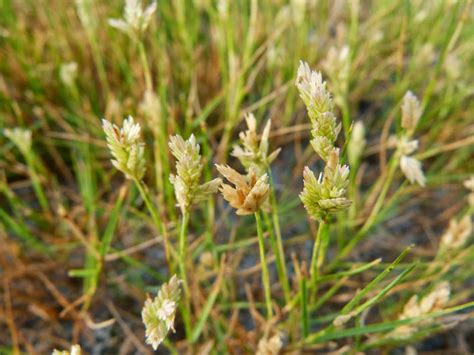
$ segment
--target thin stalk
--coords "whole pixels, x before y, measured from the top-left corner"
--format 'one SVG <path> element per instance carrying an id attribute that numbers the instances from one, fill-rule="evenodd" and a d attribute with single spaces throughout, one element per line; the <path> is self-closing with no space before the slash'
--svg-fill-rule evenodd
<path id="1" fill-rule="evenodd" d="M 97 70 L 99 81 L 102 87 L 104 98 L 103 96 L 105 102 L 108 97 L 110 90 L 109 86 L 106 72 L 103 59 L 100 50 L 94 30 L 84 26 L 87 35 L 92 51 L 92 57 Z"/>
<path id="2" fill-rule="evenodd" d="M 351 206 L 349 208 L 348 213 L 349 221 L 353 221 L 355 219 L 356 215 L 359 205 L 358 188 L 356 182 L 357 173 L 360 165 L 360 156 L 356 163 L 356 164 L 351 165 L 350 170 L 349 181 L 350 181 L 348 190 L 350 198 L 352 202 Z"/>
<path id="3" fill-rule="evenodd" d="M 270 285 L 270 281 L 267 263 L 265 253 L 265 243 L 263 235 L 262 224 L 260 215 L 258 211 L 253 215 L 255 215 L 257 230 L 259 245 L 259 249 L 262 268 L 262 281 L 264 288 L 266 308 L 267 308 L 267 317 L 269 320 L 272 316 L 272 307 Z"/>
<path id="4" fill-rule="evenodd" d="M 161 144 L 159 144 L 157 140 L 161 140 L 160 133 L 153 131 L 154 135 L 155 142 L 153 144 L 153 150 L 155 165 L 155 172 L 156 186 L 159 192 L 159 199 L 160 203 L 164 203 L 164 196 L 163 192 L 165 187 L 163 181 L 163 167 L 161 155 L 162 149 Z"/>
<path id="5" fill-rule="evenodd" d="M 428 105 L 434 91 L 435 86 L 438 81 L 438 77 L 444 64 L 450 49 L 451 49 L 459 35 L 465 23 L 468 16 L 465 16 L 465 11 L 470 11 L 469 9 L 471 8 L 469 3 L 465 5 L 465 9 L 462 16 L 458 19 L 456 15 L 458 7 L 462 3 L 460 2 L 456 4 L 456 9 L 452 13 L 452 17 L 448 28 L 445 34 L 442 45 L 441 51 L 440 58 L 437 62 L 430 80 L 425 91 L 421 104 L 422 111 L 424 111 Z M 423 116 L 419 123 L 418 121 L 418 126 L 426 120 Z"/>
<path id="6" fill-rule="evenodd" d="M 325 257 L 326 256 L 322 255 L 326 253 L 329 236 L 329 224 L 327 221 L 321 220 L 318 227 L 318 231 L 313 249 L 310 267 L 311 285 L 313 287 L 315 287 L 319 273 L 319 270 Z"/>
<path id="7" fill-rule="evenodd" d="M 146 53 L 145 47 L 142 40 L 138 40 L 138 47 L 139 51 L 140 59 L 142 63 L 146 88 L 147 91 L 151 91 L 153 90 L 153 86 L 151 77 L 151 73 L 147 58 Z"/>
<path id="8" fill-rule="evenodd" d="M 165 185 L 163 177 L 167 175 L 164 170 L 166 158 L 164 158 L 163 153 L 166 150 L 162 143 L 166 141 L 166 133 L 162 121 L 162 113 L 153 113 L 160 117 L 155 117 L 160 123 L 158 129 L 152 129 L 155 141 L 154 146 L 155 172 L 155 176 L 159 197 L 160 204 L 163 204 L 165 200 Z M 140 59 L 142 64 L 145 83 L 146 90 L 149 92 L 153 92 L 154 88 L 153 87 L 152 75 L 148 61 L 146 51 L 143 40 L 137 40 Z M 154 121 L 153 124 L 157 124 Z"/>
<path id="9" fill-rule="evenodd" d="M 285 260 L 285 257 L 279 219 L 278 207 L 276 201 L 276 199 L 273 182 L 271 177 L 271 173 L 269 170 L 270 183 L 271 187 L 270 192 L 270 199 L 271 211 L 273 226 L 276 238 L 276 259 L 279 277 L 287 304 L 291 297 L 290 287 L 288 277 Z"/>
<path id="10" fill-rule="evenodd" d="M 34 163 L 35 159 L 32 152 L 27 153 L 29 154 L 25 154 L 25 159 L 27 163 L 29 173 L 33 188 L 38 199 L 39 203 L 41 207 L 45 212 L 49 213 L 50 210 L 48 202 L 40 181 L 39 177 L 35 170 Z"/>
<path id="11" fill-rule="evenodd" d="M 164 247 L 165 251 L 165 256 L 171 272 L 172 270 L 172 265 L 170 255 L 170 250 L 168 236 L 167 231 L 165 226 L 162 222 L 158 212 L 152 202 L 148 193 L 146 192 L 144 183 L 136 179 L 134 181 L 140 193 L 140 194 L 144 201 L 146 206 L 149 211 L 156 226 L 161 232 L 163 236 Z"/>
<path id="12" fill-rule="evenodd" d="M 349 278 L 345 277 L 342 277 L 330 288 L 323 294 L 319 297 L 317 298 L 316 302 L 312 303 L 310 307 L 310 311 L 313 312 L 317 311 L 320 307 L 326 303 L 344 284 L 347 280 Z"/>
<path id="13" fill-rule="evenodd" d="M 346 92 L 343 97 L 341 101 L 342 101 L 341 107 L 342 113 L 342 122 L 343 124 L 344 134 L 347 140 L 350 136 L 350 126 L 351 124 L 350 111 L 348 103 L 347 92 Z"/>
<path id="14" fill-rule="evenodd" d="M 187 248 L 188 229 L 189 219 L 189 212 L 184 210 L 182 217 L 181 227 L 179 237 L 179 269 L 180 277 L 183 281 L 184 295 L 184 305 L 181 309 L 187 338 L 191 337 L 192 330 L 190 320 L 190 295 L 189 286 L 187 278 L 186 268 Z"/>
<path id="15" fill-rule="evenodd" d="M 208 198 L 206 205 L 205 213 L 206 221 L 206 227 L 204 235 L 205 245 L 212 253 L 214 260 L 218 260 L 218 255 L 215 244 L 213 239 L 214 233 L 213 233 L 215 221 L 215 206 L 213 198 Z M 207 162 L 212 160 L 212 153 L 207 139 L 204 139 L 202 146 L 202 153 L 205 158 Z M 207 163 L 204 172 L 205 181 L 209 181 L 212 180 L 212 173 Z M 201 125 L 201 133 L 207 136 L 210 133 L 208 133 L 205 125 Z"/>
<path id="16" fill-rule="evenodd" d="M 307 298 L 307 296 L 306 273 L 303 271 L 300 282 L 301 295 L 301 303 L 302 325 L 302 331 L 303 339 L 305 339 L 309 334 L 309 319 L 308 315 Z"/>
<path id="17" fill-rule="evenodd" d="M 284 263 L 279 256 L 279 252 L 277 243 L 277 239 L 275 236 L 274 228 L 267 213 L 263 212 L 264 221 L 268 231 L 269 235 L 269 239 L 272 250 L 275 257 L 276 264 L 278 277 L 284 294 L 286 305 L 291 301 L 291 295 L 289 285 L 285 280 L 287 280 L 286 275 L 283 270 L 282 264 Z"/>
<path id="18" fill-rule="evenodd" d="M 317 264 L 317 268 L 318 276 L 323 265 L 325 260 L 325 256 L 329 245 L 329 223 L 323 221 L 320 223 L 324 224 L 320 227 L 324 230 L 320 233 L 322 233 L 320 250 L 318 254 Z"/>

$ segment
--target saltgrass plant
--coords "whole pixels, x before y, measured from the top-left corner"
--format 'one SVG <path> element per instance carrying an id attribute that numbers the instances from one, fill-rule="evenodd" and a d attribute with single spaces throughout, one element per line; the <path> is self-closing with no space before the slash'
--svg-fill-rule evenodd
<path id="1" fill-rule="evenodd" d="M 86 353 L 152 352 L 187 353 L 386 353 L 430 349 L 448 353 L 473 352 L 468 332 L 472 332 L 473 292 L 468 283 L 472 281 L 474 189 L 472 74 L 474 57 L 472 0 L 450 1 L 216 1 L 76 0 L 73 7 L 63 0 L 14 1 L 0 1 L 0 132 L 0 260 L 2 297 L 0 353 L 50 353 L 54 348 Z M 221 185 L 218 170 L 229 182 Z"/>
<path id="2" fill-rule="evenodd" d="M 304 181 L 304 188 L 299 197 L 311 218 L 318 220 L 319 224 L 311 259 L 310 270 L 312 285 L 316 286 L 318 274 L 325 260 L 325 256 L 329 242 L 329 227 L 331 214 L 348 208 L 352 202 L 346 196 L 349 179 L 349 166 L 340 164 L 340 150 L 334 145 L 341 128 L 337 121 L 333 111 L 334 106 L 331 95 L 326 88 L 326 84 L 323 80 L 320 72 L 312 71 L 307 63 L 301 62 L 298 71 L 296 83 L 300 96 L 304 102 L 312 125 L 311 133 L 313 138 L 310 142 L 314 150 L 326 164 L 323 172 L 316 178 L 314 173 L 306 166 L 303 173 Z"/>

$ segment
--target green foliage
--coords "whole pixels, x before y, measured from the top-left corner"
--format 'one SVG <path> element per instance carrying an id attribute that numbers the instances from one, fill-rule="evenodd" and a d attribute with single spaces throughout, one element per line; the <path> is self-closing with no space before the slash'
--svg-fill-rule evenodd
<path id="1" fill-rule="evenodd" d="M 161 319 L 148 301 L 148 317 L 163 336 L 174 326 L 177 331 L 160 345 L 173 353 L 254 353 L 270 346 L 292 350 L 330 352 L 336 347 L 355 353 L 373 348 L 387 353 L 408 344 L 419 346 L 436 334 L 461 340 L 465 335 L 459 322 L 471 322 L 474 290 L 466 286 L 472 278 L 474 182 L 463 184 L 474 172 L 474 152 L 472 83 L 474 55 L 474 27 L 472 1 L 248 1 L 102 1 L 0 1 L 0 231 L 2 283 L 2 352 L 47 352 L 79 343 L 85 353 L 105 344 L 109 353 L 133 347 L 146 354 L 145 329 L 140 316 L 147 292 L 153 294 L 177 272 L 184 292 L 179 302 L 160 309 Z M 414 294 L 428 300 L 439 286 L 450 284 L 450 296 L 412 317 L 402 316 Z M 244 216 L 236 216 L 221 196 L 214 195 L 219 185 L 215 163 L 237 184 L 226 188 L 226 198 Z M 406 337 L 391 337 L 402 329 Z M 103 333 L 110 337 L 100 344 Z"/>

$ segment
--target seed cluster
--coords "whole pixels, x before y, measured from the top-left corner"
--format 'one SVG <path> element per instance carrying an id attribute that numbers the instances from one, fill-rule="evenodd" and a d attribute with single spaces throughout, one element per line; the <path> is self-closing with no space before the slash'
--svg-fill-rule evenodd
<path id="1" fill-rule="evenodd" d="M 337 123 L 336 117 L 333 112 L 333 102 L 330 94 L 326 88 L 326 82 L 323 81 L 321 73 L 311 70 L 307 63 L 301 62 L 298 71 L 296 83 L 300 96 L 305 103 L 312 126 L 311 133 L 313 137 L 311 144 L 316 153 L 326 162 L 324 173 L 319 174 L 318 179 L 309 167 L 305 167 L 303 175 L 304 179 L 304 188 L 300 197 L 309 215 L 313 218 L 318 220 L 327 218 L 328 214 L 347 208 L 352 203 L 346 196 L 349 173 L 349 166 L 339 164 L 339 149 L 334 146 L 342 125 Z"/>

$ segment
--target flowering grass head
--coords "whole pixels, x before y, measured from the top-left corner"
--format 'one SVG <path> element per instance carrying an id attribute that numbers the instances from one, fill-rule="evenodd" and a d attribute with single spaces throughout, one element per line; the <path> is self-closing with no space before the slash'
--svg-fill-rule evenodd
<path id="1" fill-rule="evenodd" d="M 441 238 L 441 242 L 440 247 L 442 251 L 449 250 L 454 250 L 459 248 L 463 246 L 471 235 L 473 231 L 472 219 L 470 215 L 468 214 L 459 220 L 455 219 L 454 218 L 450 220 L 449 225 L 447 229 Z"/>
<path id="2" fill-rule="evenodd" d="M 251 113 L 245 116 L 248 129 L 244 132 L 241 132 L 239 136 L 242 145 L 235 145 L 231 154 L 238 159 L 246 169 L 253 167 L 257 169 L 259 173 L 263 173 L 267 170 L 269 166 L 276 158 L 280 152 L 279 148 L 268 155 L 269 145 L 269 135 L 271 127 L 271 119 L 267 122 L 260 138 L 258 137 L 257 130 L 257 125 L 255 116 Z"/>
<path id="3" fill-rule="evenodd" d="M 188 140 L 184 140 L 180 135 L 170 137 L 169 146 L 173 155 L 176 159 L 176 175 L 170 174 L 170 182 L 174 185 L 175 195 L 182 212 L 188 211 L 192 204 L 204 200 L 217 191 L 222 181 L 218 178 L 200 185 L 200 180 L 203 168 L 202 159 L 200 153 L 200 147 L 197 143 L 194 135 L 191 135 Z"/>
<path id="4" fill-rule="evenodd" d="M 162 343 L 170 330 L 174 331 L 174 321 L 181 295 L 181 290 L 180 285 L 182 281 L 178 279 L 176 275 L 171 277 L 168 283 L 163 284 L 156 297 L 153 299 L 148 298 L 145 302 L 142 312 L 142 319 L 146 329 L 146 343 L 152 345 L 154 351 Z"/>
<path id="5" fill-rule="evenodd" d="M 304 102 L 307 108 L 308 114 L 312 122 L 318 119 L 319 115 L 333 110 L 333 102 L 330 94 L 326 88 L 326 82 L 323 81 L 321 72 L 311 71 L 308 63 L 301 61 L 297 73 L 296 86 L 299 92 L 301 98 Z"/>
<path id="6" fill-rule="evenodd" d="M 260 339 L 258 344 L 257 349 L 256 355 L 278 355 L 283 347 L 283 343 L 279 334 L 275 334 L 275 335 L 269 338 L 264 338 Z"/>
<path id="7" fill-rule="evenodd" d="M 82 353 L 81 346 L 76 344 L 71 347 L 70 351 L 64 350 L 57 350 L 55 349 L 52 353 L 52 355 L 81 355 Z"/>
<path id="8" fill-rule="evenodd" d="M 335 148 L 330 152 L 327 165 L 325 167 L 324 174 L 320 174 L 317 179 L 315 175 L 307 166 L 304 171 L 304 188 L 300 197 L 309 215 L 314 219 L 319 220 L 327 218 L 328 214 L 350 207 L 351 201 L 345 197 L 347 191 L 349 172 L 349 166 L 339 164 L 339 150 Z"/>
<path id="9" fill-rule="evenodd" d="M 423 187 L 426 185 L 426 178 L 422 170 L 421 162 L 415 158 L 404 155 L 402 155 L 400 159 L 400 167 L 402 171 L 410 183 L 415 183 L 415 182 L 419 185 Z"/>
<path id="10" fill-rule="evenodd" d="M 472 209 L 473 207 L 474 209 L 474 176 L 471 176 L 470 178 L 465 181 L 464 182 L 464 187 L 469 191 L 468 198 L 468 202 Z"/>
<path id="11" fill-rule="evenodd" d="M 61 65 L 59 71 L 59 75 L 60 79 L 64 85 L 68 87 L 72 87 L 74 86 L 78 71 L 78 64 L 75 62 L 68 62 L 70 63 L 65 63 Z"/>
<path id="12" fill-rule="evenodd" d="M 366 144 L 365 133 L 365 129 L 364 125 L 362 121 L 358 121 L 354 123 L 352 129 L 351 136 L 347 151 L 349 163 L 352 165 L 358 164 L 365 148 Z"/>
<path id="13" fill-rule="evenodd" d="M 339 149 L 334 146 L 341 127 L 333 112 L 333 102 L 330 94 L 326 88 L 326 83 L 322 79 L 321 73 L 312 71 L 307 63 L 301 61 L 296 82 L 299 93 L 305 104 L 312 124 L 312 136 L 311 145 L 316 152 L 325 162 L 324 174 L 320 174 L 318 179 L 310 169 L 306 166 L 303 174 L 304 180 L 304 188 L 300 197 L 307 211 L 312 218 L 319 220 L 325 220 L 329 214 L 347 208 L 352 202 L 345 197 L 347 191 L 349 172 L 349 166 L 339 164 Z"/>
<path id="14" fill-rule="evenodd" d="M 402 108 L 401 127 L 406 131 L 408 136 L 411 136 L 414 132 L 420 118 L 422 114 L 422 110 L 419 101 L 415 95 L 411 91 L 407 91 L 403 99 Z"/>
<path id="15" fill-rule="evenodd" d="M 417 159 L 409 155 L 415 152 L 418 148 L 418 140 L 414 139 L 410 139 L 415 131 L 418 121 L 421 116 L 422 111 L 418 100 L 411 91 L 408 91 L 403 98 L 401 124 L 404 131 L 397 141 L 397 147 L 400 158 L 400 168 L 411 184 L 416 183 L 423 187 L 426 185 L 426 178 L 423 172 L 421 162 Z"/>
<path id="16" fill-rule="evenodd" d="M 412 296 L 403 308 L 403 312 L 399 315 L 399 319 L 401 320 L 418 317 L 427 314 L 444 309 L 449 301 L 450 293 L 450 284 L 446 281 L 439 284 L 429 293 L 420 300 L 417 295 Z M 392 332 L 388 334 L 396 338 L 406 338 L 410 336 L 418 330 L 418 325 L 403 325 L 398 327 Z M 433 322 L 432 319 L 424 322 L 419 323 L 420 326 L 429 324 Z"/>
<path id="17" fill-rule="evenodd" d="M 327 162 L 329 153 L 333 148 L 341 129 L 341 124 L 337 122 L 336 116 L 333 112 L 334 103 L 331 96 L 326 87 L 326 82 L 323 80 L 320 72 L 312 71 L 307 63 L 301 62 L 298 71 L 296 85 L 301 97 L 305 103 L 312 126 L 311 133 L 313 137 L 311 141 L 311 145 L 318 155 Z"/>
<path id="18" fill-rule="evenodd" d="M 128 179 L 141 180 L 145 173 L 144 143 L 141 140 L 140 134 L 141 132 L 141 126 L 137 123 L 135 123 L 133 117 L 129 116 L 123 123 L 123 127 L 121 128 L 111 123 L 105 119 L 102 120 L 103 128 L 105 133 L 108 146 L 113 156 L 112 163 L 117 169 L 124 173 Z"/>
<path id="19" fill-rule="evenodd" d="M 331 86 L 333 90 L 336 103 L 342 103 L 347 93 L 349 83 L 350 65 L 350 51 L 348 46 L 346 45 L 340 47 L 332 46 L 328 51 L 326 58 L 322 63 L 322 67 L 331 80 Z"/>
<path id="20" fill-rule="evenodd" d="M 3 132 L 6 137 L 19 149 L 22 154 L 26 156 L 30 153 L 32 144 L 32 133 L 30 130 L 17 127 L 11 129 L 6 127 Z"/>
<path id="21" fill-rule="evenodd" d="M 319 116 L 319 119 L 313 122 L 313 126 L 312 131 L 313 138 L 310 142 L 313 148 L 324 161 L 327 161 L 330 152 L 333 148 L 336 140 L 341 128 L 341 125 L 336 123 L 336 118 L 332 112 L 325 112 Z"/>
<path id="22" fill-rule="evenodd" d="M 109 25 L 127 34 L 130 38 L 135 39 L 139 38 L 144 32 L 150 24 L 153 15 L 157 8 L 157 2 L 155 1 L 151 2 L 144 10 L 142 7 L 141 0 L 126 0 L 123 16 L 123 19 L 109 19 L 108 21 Z"/>
<path id="23" fill-rule="evenodd" d="M 220 190 L 225 200 L 227 200 L 234 209 L 235 207 L 237 215 L 249 215 L 257 212 L 267 199 L 269 193 L 268 174 L 263 174 L 259 178 L 255 169 L 256 168 L 250 168 L 247 176 L 242 175 L 230 167 L 222 165 L 216 165 L 217 169 L 226 179 L 232 183 L 235 187 L 223 183 Z"/>

